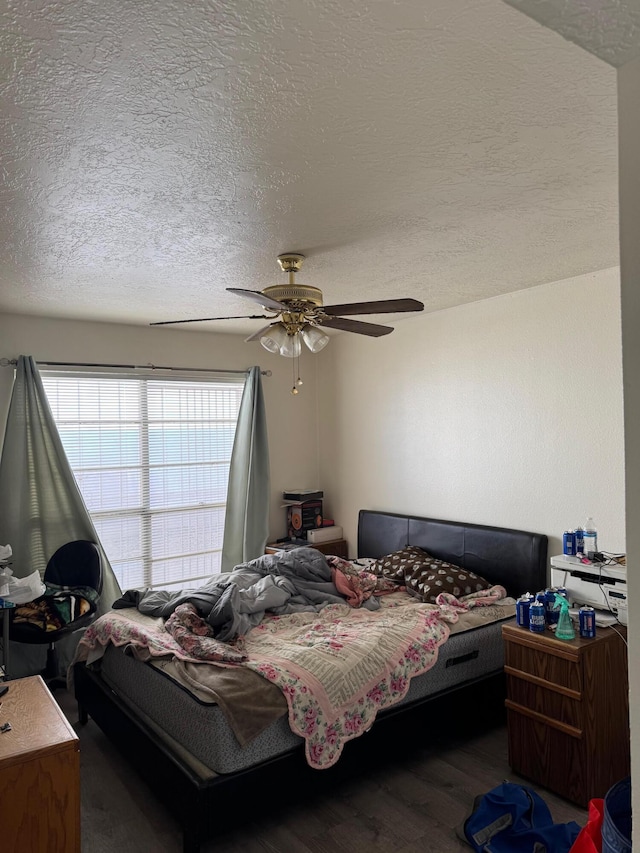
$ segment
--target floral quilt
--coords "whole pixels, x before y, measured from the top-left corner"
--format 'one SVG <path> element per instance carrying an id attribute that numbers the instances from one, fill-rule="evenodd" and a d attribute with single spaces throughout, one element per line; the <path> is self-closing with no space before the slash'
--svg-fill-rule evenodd
<path id="1" fill-rule="evenodd" d="M 206 662 L 210 664 L 234 664 L 246 660 L 242 640 L 232 643 L 223 643 L 210 636 L 199 636 L 193 628 L 193 622 L 203 623 L 191 605 L 182 605 L 174 615 L 167 620 L 147 618 L 134 611 L 113 610 L 105 614 L 88 627 L 78 645 L 74 661 L 90 664 L 101 658 L 109 643 L 118 647 L 126 646 L 146 650 L 151 658 L 175 657 L 186 662 L 197 663 Z"/>
<path id="2" fill-rule="evenodd" d="M 120 611 L 111 611 L 89 627 L 79 645 L 76 659 L 89 663 L 100 657 L 109 643 L 143 648 L 151 657 L 174 656 L 181 660 L 227 667 L 248 667 L 280 688 L 287 700 L 291 730 L 305 740 L 307 762 L 316 769 L 328 768 L 338 760 L 346 742 L 364 733 L 373 723 L 379 711 L 400 701 L 406 695 L 412 678 L 429 670 L 436 663 L 439 646 L 447 640 L 450 632 L 449 623 L 456 623 L 459 613 L 506 598 L 503 587 L 493 587 L 460 600 L 442 593 L 437 604 L 422 603 L 402 592 L 383 597 L 376 612 L 339 603 L 326 606 L 321 611 L 267 616 L 258 626 L 232 644 L 221 642 L 210 636 L 210 629 L 190 604 L 181 605 L 165 623 L 161 619 L 137 621 Z"/>
<path id="3" fill-rule="evenodd" d="M 506 590 L 499 585 L 461 598 L 442 593 L 434 604 L 420 603 L 402 592 L 380 599 L 381 609 L 373 612 L 344 605 L 329 605 L 318 614 L 304 613 L 266 619 L 245 637 L 246 665 L 279 686 L 287 699 L 290 725 L 294 732 L 304 738 L 307 762 L 316 769 L 328 768 L 338 760 L 346 742 L 362 734 L 371 727 L 379 711 L 398 702 L 406 695 L 412 678 L 427 671 L 436 663 L 439 647 L 449 638 L 449 623 L 455 623 L 461 613 L 479 606 L 486 606 L 506 598 Z"/>
<path id="4" fill-rule="evenodd" d="M 425 672 L 435 664 L 439 647 L 448 637 L 450 629 L 433 606 L 388 600 L 380 611 L 355 610 L 345 605 L 330 605 L 317 614 L 297 614 L 265 620 L 247 635 L 244 646 L 249 659 L 243 664 L 279 686 L 288 701 L 290 726 L 294 732 L 304 738 L 308 764 L 319 769 L 330 767 L 338 760 L 346 742 L 364 733 L 373 723 L 379 711 L 401 700 L 408 690 L 411 678 Z"/>

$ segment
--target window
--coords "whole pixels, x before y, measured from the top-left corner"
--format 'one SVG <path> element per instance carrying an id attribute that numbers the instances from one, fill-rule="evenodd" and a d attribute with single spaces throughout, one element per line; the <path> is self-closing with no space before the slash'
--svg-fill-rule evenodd
<path id="1" fill-rule="evenodd" d="M 66 453 L 99 536 L 122 588 L 186 586 L 220 571 L 229 468 L 244 380 L 174 378 L 163 375 L 144 376 L 123 374 L 73 374 L 41 370 L 42 379 Z"/>

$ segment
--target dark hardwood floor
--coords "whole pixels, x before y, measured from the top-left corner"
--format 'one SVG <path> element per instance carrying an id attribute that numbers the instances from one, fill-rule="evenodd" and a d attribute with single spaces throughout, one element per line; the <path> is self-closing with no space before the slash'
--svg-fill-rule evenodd
<path id="1" fill-rule="evenodd" d="M 220 814 L 220 834 L 203 845 L 202 853 L 388 853 L 445 853 L 470 850 L 454 833 L 469 812 L 475 796 L 506 780 L 526 782 L 510 772 L 507 760 L 507 740 L 503 714 L 458 702 L 454 705 L 414 712 L 419 718 L 385 748 L 368 755 L 364 736 L 355 760 L 349 760 L 349 771 L 314 793 L 299 792 L 294 801 L 286 794 L 268 814 L 261 814 L 258 803 L 246 802 L 246 820 L 240 825 L 225 825 L 225 813 Z M 182 853 L 181 829 L 93 722 L 80 726 L 74 697 L 62 690 L 54 694 L 81 739 L 82 853 Z M 586 812 L 539 788 L 557 823 L 575 819 L 582 826 L 586 821 Z"/>

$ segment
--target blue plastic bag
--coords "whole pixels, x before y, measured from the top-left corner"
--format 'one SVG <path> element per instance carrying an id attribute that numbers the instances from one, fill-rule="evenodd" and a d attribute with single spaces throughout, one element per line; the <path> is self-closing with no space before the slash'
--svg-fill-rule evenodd
<path id="1" fill-rule="evenodd" d="M 582 828 L 574 821 L 564 824 L 554 824 L 549 808 L 541 796 L 531 789 L 515 783 L 505 782 L 476 799 L 472 813 L 464 822 L 462 832 L 465 841 L 478 853 L 568 853 Z"/>

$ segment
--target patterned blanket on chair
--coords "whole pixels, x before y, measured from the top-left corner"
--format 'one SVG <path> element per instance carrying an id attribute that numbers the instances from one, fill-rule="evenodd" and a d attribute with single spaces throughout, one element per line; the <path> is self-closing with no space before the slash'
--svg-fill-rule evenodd
<path id="1" fill-rule="evenodd" d="M 90 587 L 72 587 L 46 584 L 45 593 L 34 601 L 19 605 L 15 608 L 13 622 L 17 624 L 27 624 L 46 632 L 56 631 L 87 613 L 95 611 L 97 604 L 98 592 Z"/>

